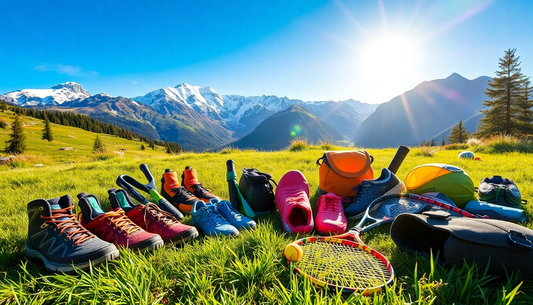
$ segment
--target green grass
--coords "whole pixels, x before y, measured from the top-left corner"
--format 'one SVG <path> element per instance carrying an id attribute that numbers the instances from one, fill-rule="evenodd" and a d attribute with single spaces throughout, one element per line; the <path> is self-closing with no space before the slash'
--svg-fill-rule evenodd
<path id="1" fill-rule="evenodd" d="M 476 304 L 533 304 L 533 281 L 521 282 L 516 275 L 497 278 L 486 274 L 484 269 L 471 264 L 458 268 L 445 268 L 423 258 L 405 253 L 398 249 L 388 234 L 389 226 L 383 226 L 365 234 L 363 238 L 368 245 L 379 250 L 391 260 L 397 274 L 395 283 L 383 293 L 372 297 L 356 295 L 344 297 L 337 293 L 321 291 L 313 287 L 308 280 L 291 274 L 282 255 L 283 246 L 303 236 L 283 232 L 278 213 L 271 213 L 259 218 L 257 228 L 242 232 L 239 237 L 201 237 L 182 246 L 168 245 L 156 251 L 141 254 L 122 249 L 119 259 L 73 276 L 46 273 L 41 262 L 25 259 L 23 252 L 27 229 L 26 204 L 35 198 L 50 198 L 69 194 L 74 197 L 82 190 L 100 197 L 105 209 L 109 206 L 106 189 L 116 187 L 115 180 L 119 174 L 128 174 L 139 179 L 144 178 L 138 166 L 146 162 L 156 179 L 159 188 L 159 177 L 167 167 L 179 172 L 189 165 L 197 169 L 200 181 L 222 198 L 228 198 L 225 163 L 229 159 L 234 159 L 239 177 L 241 168 L 255 167 L 279 180 L 285 172 L 295 169 L 303 172 L 309 182 L 312 205 L 317 201 L 318 171 L 314 161 L 323 155 L 323 147 L 309 146 L 300 151 L 259 152 L 228 149 L 218 153 L 188 153 L 172 156 L 146 149 L 150 154 L 141 153 L 139 143 L 114 138 L 109 140 L 108 148 L 129 145 L 124 155 L 110 158 L 92 158 L 90 151 L 95 134 L 82 135 L 79 129 L 54 127 L 54 135 L 61 143 L 49 143 L 36 138 L 28 141 L 40 145 L 39 149 L 28 147 L 34 156 L 47 145 L 78 147 L 85 152 L 66 152 L 65 156 L 55 150 L 42 154 L 42 158 L 50 158 L 50 164 L 44 167 L 0 167 L 0 205 L 3 209 L 0 218 L 0 303 L 29 304 L 84 303 L 131 304 L 179 303 L 184 304 Z M 461 160 L 457 158 L 458 150 L 439 150 L 429 156 L 414 149 L 397 173 L 403 181 L 410 169 L 422 164 L 439 162 L 459 166 L 469 174 L 477 185 L 482 178 L 498 174 L 515 180 L 526 200 L 533 202 L 533 166 L 530 154 L 516 152 L 499 154 L 477 153 L 484 161 Z M 373 166 L 376 177 L 382 168 L 387 166 L 396 149 L 369 150 L 375 160 Z M 68 134 L 73 133 L 78 137 L 61 140 L 61 133 Z M 34 136 L 39 135 L 43 125 L 33 127 Z M 528 204 L 527 213 L 530 218 L 533 210 Z M 529 220 L 525 225 L 532 229 L 533 223 Z"/>

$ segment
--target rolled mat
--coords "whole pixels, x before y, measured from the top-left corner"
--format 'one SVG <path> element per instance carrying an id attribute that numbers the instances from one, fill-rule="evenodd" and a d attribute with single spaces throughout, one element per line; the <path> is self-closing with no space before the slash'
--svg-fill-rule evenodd
<path id="1" fill-rule="evenodd" d="M 466 204 L 464 209 L 469 212 L 473 214 L 482 215 L 486 215 L 492 219 L 497 219 L 507 221 L 524 223 L 527 218 L 527 216 L 524 210 L 490 203 L 481 201 L 472 200 Z"/>

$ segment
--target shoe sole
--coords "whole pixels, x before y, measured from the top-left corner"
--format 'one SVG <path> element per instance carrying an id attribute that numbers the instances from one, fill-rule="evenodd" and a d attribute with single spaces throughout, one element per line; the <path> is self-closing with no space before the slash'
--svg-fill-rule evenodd
<path id="1" fill-rule="evenodd" d="M 380 197 L 393 194 L 399 194 L 403 192 L 406 188 L 404 183 L 401 181 L 389 190 L 382 195 Z M 366 208 L 365 211 L 356 215 L 350 217 L 346 217 L 348 221 L 349 220 L 354 220 L 362 218 L 365 214 L 366 212 Z"/>
<path id="2" fill-rule="evenodd" d="M 160 248 L 164 246 L 164 242 L 162 238 L 158 235 L 156 235 L 144 241 L 139 243 L 136 245 L 131 247 L 132 250 L 143 252 Z"/>
<path id="3" fill-rule="evenodd" d="M 36 259 L 40 259 L 44 264 L 47 270 L 51 271 L 50 272 L 71 274 L 76 272 L 74 268 L 83 270 L 87 270 L 91 265 L 95 266 L 105 261 L 110 261 L 115 259 L 119 257 L 120 253 L 118 249 L 112 251 L 98 258 L 81 263 L 73 264 L 64 264 L 52 262 L 47 260 L 39 251 L 32 249 L 28 248 L 26 244 L 25 249 L 25 253 L 27 257 Z"/>
<path id="4" fill-rule="evenodd" d="M 198 230 L 194 227 L 190 229 L 181 234 L 167 239 L 166 241 L 174 243 L 183 243 L 195 238 L 199 236 L 199 234 Z"/>

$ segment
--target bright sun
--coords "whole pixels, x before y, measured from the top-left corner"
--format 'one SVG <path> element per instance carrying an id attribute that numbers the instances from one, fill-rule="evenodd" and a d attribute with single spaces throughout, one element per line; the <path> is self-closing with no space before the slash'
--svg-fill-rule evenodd
<path id="1" fill-rule="evenodd" d="M 389 33 L 378 36 L 374 36 L 361 45 L 359 56 L 359 68 L 358 72 L 360 79 L 360 85 L 372 91 L 371 102 L 386 102 L 395 96 L 403 93 L 412 85 L 413 81 L 420 69 L 419 65 L 422 61 L 420 57 L 422 54 L 413 38 L 407 35 L 398 33 Z"/>

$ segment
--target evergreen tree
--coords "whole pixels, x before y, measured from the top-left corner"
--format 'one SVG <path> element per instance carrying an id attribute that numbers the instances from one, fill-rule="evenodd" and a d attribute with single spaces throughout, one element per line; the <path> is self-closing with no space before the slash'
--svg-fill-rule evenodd
<path id="1" fill-rule="evenodd" d="M 436 146 L 436 143 L 434 137 L 431 141 L 431 142 L 430 146 Z"/>
<path id="2" fill-rule="evenodd" d="M 145 148 L 144 144 L 143 145 L 142 143 L 140 148 L 143 152 L 145 149 Z"/>
<path id="3" fill-rule="evenodd" d="M 17 114 L 12 125 L 12 132 L 9 140 L 5 141 L 7 145 L 5 151 L 6 153 L 17 154 L 21 154 L 25 151 L 26 147 L 25 142 L 24 144 L 25 139 L 25 135 L 23 129 L 21 120 Z"/>
<path id="4" fill-rule="evenodd" d="M 462 122 L 462 120 L 460 120 L 458 124 L 454 125 L 451 130 L 450 134 L 448 138 L 448 142 L 451 144 L 456 143 L 465 143 L 468 139 L 468 133 Z"/>
<path id="5" fill-rule="evenodd" d="M 0 110 L 7 110 L 8 108 L 7 103 L 5 101 L 1 100 L 0 101 Z"/>
<path id="6" fill-rule="evenodd" d="M 5 129 L 8 125 L 3 118 L 2 120 L 1 118 L 0 123 L 0 128 Z"/>
<path id="7" fill-rule="evenodd" d="M 430 144 L 429 140 L 423 140 L 420 145 L 422 147 L 426 147 L 430 145 Z"/>
<path id="8" fill-rule="evenodd" d="M 516 49 L 508 49 L 505 53 L 504 57 L 499 59 L 499 66 L 500 70 L 495 72 L 496 76 L 493 80 L 488 83 L 489 87 L 484 93 L 491 99 L 484 101 L 483 105 L 489 109 L 481 111 L 485 115 L 480 121 L 478 128 L 478 135 L 481 137 L 487 137 L 496 134 L 502 134 L 510 135 L 519 133 L 520 127 L 516 118 L 519 101 L 524 97 L 527 78 L 521 72 L 519 57 L 515 55 Z"/>
<path id="9" fill-rule="evenodd" d="M 528 78 L 525 82 L 524 90 L 524 94 L 519 100 L 517 104 L 517 120 L 519 131 L 519 135 L 525 136 L 529 135 L 533 135 L 533 94 L 530 80 Z"/>
<path id="10" fill-rule="evenodd" d="M 442 138 L 441 146 L 445 146 L 446 144 L 446 142 L 444 138 Z"/>
<path id="11" fill-rule="evenodd" d="M 104 145 L 99 136 L 100 135 L 97 135 L 94 142 L 93 147 L 93 152 L 96 153 L 102 153 L 106 151 L 105 145 Z"/>
<path id="12" fill-rule="evenodd" d="M 53 140 L 53 134 L 52 134 L 50 122 L 48 118 L 45 113 L 45 126 L 43 130 L 43 132 L 42 139 L 45 140 L 49 141 L 49 142 Z"/>

